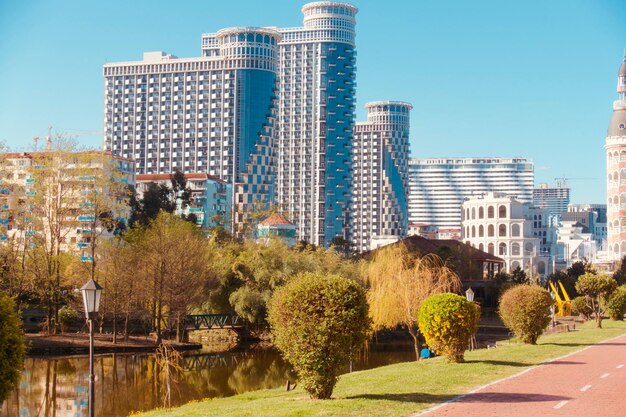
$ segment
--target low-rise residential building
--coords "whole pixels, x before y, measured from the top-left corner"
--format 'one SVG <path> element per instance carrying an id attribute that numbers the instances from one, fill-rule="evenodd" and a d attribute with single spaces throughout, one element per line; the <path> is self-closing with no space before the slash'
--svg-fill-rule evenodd
<path id="1" fill-rule="evenodd" d="M 125 227 L 130 211 L 125 199 L 135 182 L 134 161 L 99 151 L 72 152 L 46 151 L 39 152 L 0 153 L 0 241 L 13 241 L 25 247 L 42 247 L 51 254 L 57 250 L 78 254 L 83 261 L 92 261 L 97 239 L 101 237 L 109 237 Z"/>
<path id="2" fill-rule="evenodd" d="M 196 216 L 196 222 L 198 225 L 209 229 L 216 226 L 220 226 L 227 230 L 231 230 L 232 186 L 228 183 L 220 178 L 203 173 L 185 173 L 184 176 L 187 186 L 191 192 L 191 203 L 188 207 L 182 208 L 179 201 L 176 213 L 187 215 L 192 214 Z M 168 187 L 172 187 L 172 174 L 140 174 L 136 176 L 138 198 L 141 198 L 151 183 L 162 184 Z"/>
<path id="3" fill-rule="evenodd" d="M 268 243 L 270 238 L 279 238 L 286 242 L 291 247 L 295 245 L 296 241 L 296 226 L 282 215 L 277 213 L 275 213 L 259 223 L 257 226 L 257 241 L 263 243 Z"/>

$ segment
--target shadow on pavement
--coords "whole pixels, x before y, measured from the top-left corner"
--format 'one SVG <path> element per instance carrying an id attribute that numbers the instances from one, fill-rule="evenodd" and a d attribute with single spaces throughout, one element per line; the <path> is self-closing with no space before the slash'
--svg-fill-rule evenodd
<path id="1" fill-rule="evenodd" d="M 535 393 L 479 393 L 467 394 L 455 402 L 482 403 L 512 403 L 535 402 L 544 402 L 568 400 L 572 398 L 566 396 Z M 367 394 L 345 397 L 348 399 L 361 399 L 382 400 L 419 403 L 435 404 L 447 401 L 456 396 L 454 395 L 439 395 L 424 393 L 399 393 L 397 394 Z"/>

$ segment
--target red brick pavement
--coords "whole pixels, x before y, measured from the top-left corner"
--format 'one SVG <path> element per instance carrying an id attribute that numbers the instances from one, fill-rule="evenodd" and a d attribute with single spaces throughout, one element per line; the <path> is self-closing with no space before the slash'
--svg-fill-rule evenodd
<path id="1" fill-rule="evenodd" d="M 482 387 L 441 406 L 413 415 L 428 417 L 550 417 L 554 416 L 583 417 L 626 417 L 626 335 L 582 350 L 555 361 L 532 368 L 513 377 Z"/>

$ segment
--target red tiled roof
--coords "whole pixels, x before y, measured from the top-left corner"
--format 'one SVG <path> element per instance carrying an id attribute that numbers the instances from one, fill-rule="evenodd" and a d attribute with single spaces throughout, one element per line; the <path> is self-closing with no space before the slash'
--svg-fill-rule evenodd
<path id="1" fill-rule="evenodd" d="M 274 225 L 293 225 L 293 223 L 292 223 L 286 219 L 283 215 L 276 213 L 270 216 L 261 222 L 260 221 L 260 225 L 265 225 L 269 226 Z"/>

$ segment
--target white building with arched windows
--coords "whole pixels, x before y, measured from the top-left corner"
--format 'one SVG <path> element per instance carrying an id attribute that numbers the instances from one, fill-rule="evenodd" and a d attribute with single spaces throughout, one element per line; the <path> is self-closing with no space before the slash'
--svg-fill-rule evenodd
<path id="1" fill-rule="evenodd" d="M 607 203 L 608 239 L 609 259 L 614 260 L 620 260 L 626 253 L 626 55 L 618 73 L 618 80 L 617 91 L 620 98 L 613 103 L 613 115 L 609 124 L 605 145 L 607 160 Z"/>
<path id="2" fill-rule="evenodd" d="M 491 192 L 483 195 L 466 199 L 462 206 L 462 241 L 505 260 L 505 271 L 511 272 L 518 267 L 527 272 L 544 277 L 554 271 L 554 253 L 555 229 L 549 225 L 549 217 L 546 210 L 535 207 L 528 203 L 522 203 L 513 196 Z"/>

